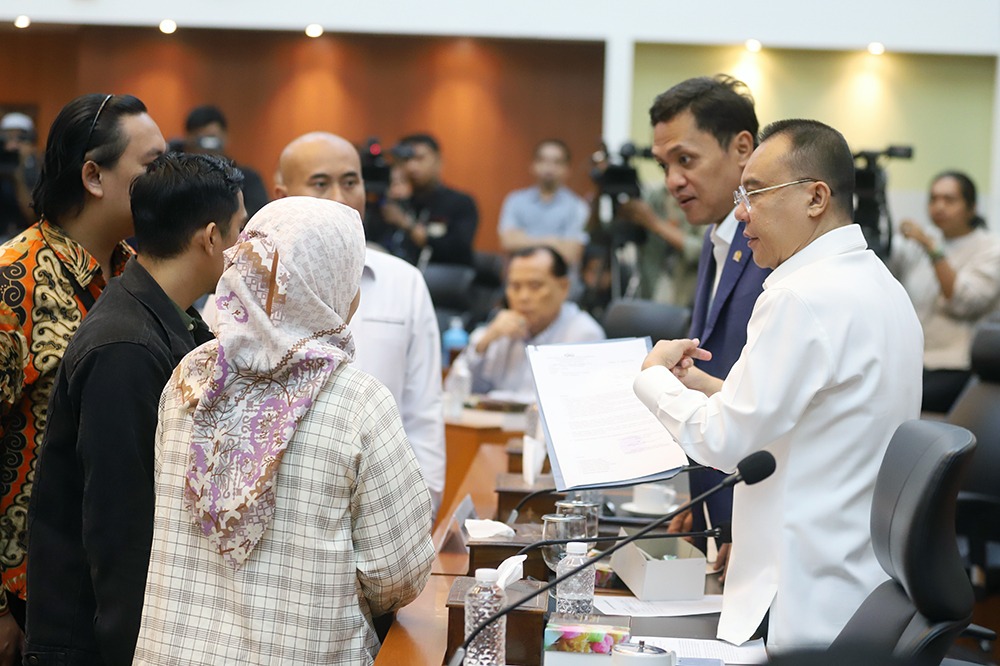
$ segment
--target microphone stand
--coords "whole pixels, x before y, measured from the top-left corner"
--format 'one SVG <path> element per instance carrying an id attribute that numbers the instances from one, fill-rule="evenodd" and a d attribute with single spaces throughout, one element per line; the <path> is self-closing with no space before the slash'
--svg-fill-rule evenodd
<path id="1" fill-rule="evenodd" d="M 589 558 L 583 563 L 539 588 L 520 600 L 519 604 L 546 592 L 566 580 L 572 577 L 598 561 L 608 556 L 632 542 L 643 537 L 653 530 L 667 523 L 682 512 L 701 502 L 722 489 L 743 479 L 739 472 L 726 478 L 720 483 L 669 513 L 655 520 L 635 534 L 620 541 L 610 548 L 596 556 Z M 510 612 L 516 605 L 506 607 L 495 613 L 475 627 L 455 653 L 449 662 L 449 666 L 459 666 L 463 661 L 467 648 L 483 629 L 496 620 Z M 583 539 L 574 539 L 575 542 Z"/>
<path id="2" fill-rule="evenodd" d="M 702 537 L 707 538 L 711 537 L 719 539 L 724 543 L 731 542 L 731 532 L 728 525 L 721 525 L 705 531 L 645 534 L 641 536 L 633 535 L 634 537 L 617 535 L 544 540 L 531 543 L 519 550 L 515 556 L 524 554 L 538 548 L 554 545 L 564 545 L 572 542 L 595 543 L 613 541 L 618 541 L 629 538 L 636 540 L 682 537 Z"/>
<path id="3" fill-rule="evenodd" d="M 635 534 L 620 541 L 602 553 L 591 558 L 521 599 L 519 603 L 538 596 L 579 573 L 599 560 L 608 556 L 666 523 L 682 512 L 703 501 L 715 493 L 742 481 L 746 481 L 747 485 L 753 485 L 769 477 L 775 470 L 775 459 L 770 452 L 761 450 L 751 454 L 742 460 L 737 466 L 738 471 L 728 476 L 720 483 L 664 516 L 655 520 Z M 502 609 L 477 625 L 469 634 L 449 662 L 449 666 L 459 666 L 464 659 L 468 646 L 487 626 L 515 608 L 518 604 L 513 604 Z"/>
<path id="4" fill-rule="evenodd" d="M 650 483 L 659 483 L 668 479 L 658 478 L 654 480 L 642 481 L 632 480 L 591 485 L 576 486 L 562 491 L 555 487 L 539 489 L 526 494 L 514 507 L 505 522 L 508 526 L 514 524 L 519 514 L 519 510 L 529 501 L 535 497 L 554 492 L 569 492 L 625 488 Z M 706 466 L 695 464 L 680 467 L 677 474 L 704 468 Z"/>

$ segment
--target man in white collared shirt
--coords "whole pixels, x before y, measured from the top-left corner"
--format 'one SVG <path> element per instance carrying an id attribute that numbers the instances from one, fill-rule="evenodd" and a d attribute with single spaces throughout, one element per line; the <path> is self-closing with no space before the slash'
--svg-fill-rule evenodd
<path id="1" fill-rule="evenodd" d="M 766 449 L 777 458 L 777 470 L 769 480 L 751 487 L 738 486 L 734 500 L 733 541 L 718 637 L 739 644 L 750 638 L 769 610 L 768 649 L 828 646 L 870 591 L 887 578 L 872 550 L 869 523 L 874 482 L 886 447 L 898 424 L 919 416 L 922 345 L 921 327 L 905 291 L 867 246 L 859 228 L 852 224 L 854 175 L 851 151 L 839 132 L 814 121 L 791 120 L 767 127 L 743 174 L 736 212 L 757 265 L 773 268 L 749 321 L 747 344 L 724 382 L 691 366 L 692 360 L 707 356 L 693 340 L 659 342 L 647 358 L 635 385 L 636 393 L 694 460 L 730 471 L 750 452 Z"/>
<path id="2" fill-rule="evenodd" d="M 444 487 L 446 460 L 442 403 L 440 333 L 425 281 L 417 269 L 400 259 L 369 249 L 366 254 L 361 284 L 361 303 L 350 325 L 356 342 L 355 366 L 375 377 L 389 389 L 397 403 L 402 419 L 403 427 L 432 496 L 434 513 L 439 507 Z M 364 216 L 366 199 L 359 156 L 355 147 L 339 136 L 315 131 L 295 139 L 284 150 L 280 158 L 275 193 L 277 197 L 301 195 L 329 199 L 350 206 Z"/>

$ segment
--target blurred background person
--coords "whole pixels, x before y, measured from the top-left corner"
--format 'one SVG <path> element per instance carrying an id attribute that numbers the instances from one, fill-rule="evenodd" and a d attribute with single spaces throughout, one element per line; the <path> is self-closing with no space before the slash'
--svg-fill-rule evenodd
<path id="1" fill-rule="evenodd" d="M 34 122 L 28 115 L 18 112 L 11 112 L 0 118 L 0 242 L 5 241 L 27 227 L 35 221 L 35 215 L 31 205 L 31 192 L 38 180 L 40 169 L 40 159 L 36 144 L 36 134 Z"/>
<path id="2" fill-rule="evenodd" d="M 218 107 L 211 105 L 202 105 L 191 110 L 185 122 L 185 136 L 182 148 L 185 152 L 216 154 L 225 156 L 228 143 L 228 124 L 225 116 Z M 236 165 L 244 175 L 243 195 L 247 214 L 251 217 L 269 201 L 266 188 L 261 177 L 257 171 L 247 165 L 240 164 Z M 178 146 L 172 146 L 175 150 Z"/>
<path id="3" fill-rule="evenodd" d="M 379 242 L 392 253 L 421 268 L 430 262 L 473 265 L 473 243 L 478 225 L 478 211 L 475 201 L 467 194 L 445 186 L 441 180 L 442 161 L 440 145 L 434 137 L 425 133 L 407 135 L 393 151 L 413 191 L 409 201 L 403 205 L 390 201 L 381 208 L 383 225 L 374 241 Z"/>
<path id="4" fill-rule="evenodd" d="M 934 226 L 930 229 L 908 219 L 900 223 L 901 237 L 893 244 L 890 266 L 911 297 L 923 327 L 924 337 L 923 411 L 947 413 L 970 379 L 970 349 L 975 324 L 995 310 L 1000 302 L 1000 238 L 986 230 L 985 220 L 976 213 L 977 195 L 975 184 L 965 173 L 947 170 L 933 179 L 930 189 L 927 212 Z"/>
<path id="5" fill-rule="evenodd" d="M 536 146 L 531 171 L 535 179 L 535 186 L 513 191 L 506 196 L 501 209 L 498 229 L 501 245 L 507 253 L 529 247 L 547 245 L 557 250 L 574 270 L 578 269 L 589 237 L 585 230 L 589 214 L 587 203 L 565 185 L 570 173 L 570 150 L 561 139 L 545 139 Z"/>
<path id="6" fill-rule="evenodd" d="M 697 282 L 697 270 L 705 235 L 704 228 L 689 224 L 680 206 L 663 184 L 646 192 L 643 198 L 633 198 L 621 204 L 620 213 L 624 218 L 642 227 L 648 232 L 639 252 L 639 269 L 641 277 L 639 291 L 640 297 L 660 302 L 689 307 L 693 304 Z"/>

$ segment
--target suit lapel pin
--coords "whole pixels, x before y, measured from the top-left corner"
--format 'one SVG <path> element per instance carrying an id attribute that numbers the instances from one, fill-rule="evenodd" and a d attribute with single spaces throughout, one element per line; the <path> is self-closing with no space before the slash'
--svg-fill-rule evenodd
<path id="1" fill-rule="evenodd" d="M 738 263 L 741 261 L 742 255 L 742 251 L 740 250 L 736 250 L 733 255 L 733 260 Z"/>

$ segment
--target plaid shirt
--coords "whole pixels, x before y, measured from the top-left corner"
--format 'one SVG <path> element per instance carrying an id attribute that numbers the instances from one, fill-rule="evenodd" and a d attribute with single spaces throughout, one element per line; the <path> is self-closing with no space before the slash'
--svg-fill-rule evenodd
<path id="1" fill-rule="evenodd" d="M 80 325 L 88 307 L 75 288 L 89 293 L 91 302 L 99 296 L 106 282 L 98 261 L 56 226 L 42 220 L 0 247 L 0 434 L 0 570 L 3 576 L 0 591 L 0 615 L 7 611 L 6 592 L 25 598 L 27 512 L 34 475 L 35 463 L 44 430 L 48 403 L 58 367 L 69 341 Z M 112 275 L 120 274 L 133 251 L 122 242 L 112 255 Z"/>
<path id="2" fill-rule="evenodd" d="M 185 476 L 189 468 L 193 405 L 185 402 L 178 389 L 176 372 L 162 395 L 156 447 L 156 506 L 153 541 L 140 634 L 135 654 L 135 665 L 220 664 L 372 664 L 379 645 L 370 619 L 405 605 L 419 594 L 429 577 L 433 551 L 430 539 L 430 497 L 405 435 L 391 393 L 374 379 L 348 365 L 334 373 L 294 432 L 277 474 L 275 515 L 261 540 L 241 568 L 231 568 L 203 535 L 184 502 Z"/>

